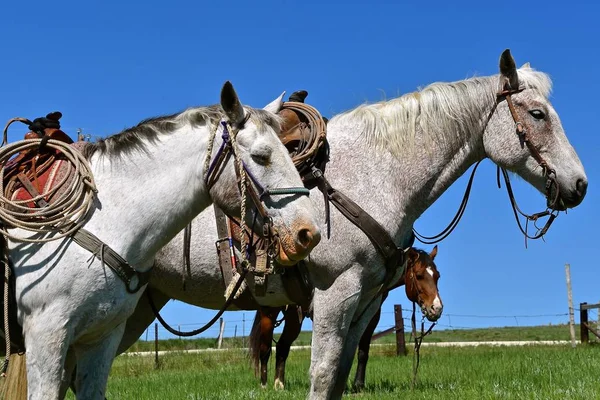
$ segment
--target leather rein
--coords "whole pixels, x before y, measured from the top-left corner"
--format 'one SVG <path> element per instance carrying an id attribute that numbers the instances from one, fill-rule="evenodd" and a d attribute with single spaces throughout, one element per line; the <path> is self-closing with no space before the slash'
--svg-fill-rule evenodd
<path id="1" fill-rule="evenodd" d="M 507 170 L 503 167 L 497 166 L 497 185 L 501 189 L 500 174 L 504 180 L 515 219 L 520 230 L 525 238 L 525 244 L 527 248 L 527 239 L 538 239 L 543 238 L 558 215 L 559 187 L 555 170 L 550 167 L 537 148 L 531 141 L 528 135 L 528 126 L 520 119 L 512 100 L 512 95 L 524 91 L 524 86 L 517 89 L 506 89 L 497 93 L 497 99 L 488 118 L 488 123 L 501 101 L 506 100 L 509 108 L 522 149 L 526 146 L 531 155 L 542 168 L 545 181 L 545 197 L 550 200 L 551 193 L 553 184 L 556 190 L 555 194 L 546 210 L 538 213 L 530 214 L 523 212 L 517 204 Z M 457 226 L 465 211 L 470 194 L 475 173 L 481 161 L 478 161 L 473 168 L 463 198 L 456 214 L 446 228 L 436 235 L 430 236 L 421 235 L 413 227 L 413 232 L 417 240 L 424 244 L 436 244 L 447 238 Z M 544 226 L 540 228 L 536 224 L 539 218 L 548 217 Z M 530 220 L 538 231 L 534 234 L 529 234 L 529 224 Z M 525 217 L 525 228 L 518 215 Z"/>

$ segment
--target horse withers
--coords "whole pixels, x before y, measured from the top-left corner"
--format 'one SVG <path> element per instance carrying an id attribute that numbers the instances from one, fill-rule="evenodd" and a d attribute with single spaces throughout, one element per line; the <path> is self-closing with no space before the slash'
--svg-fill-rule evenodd
<path id="1" fill-rule="evenodd" d="M 274 385 L 275 389 L 283 389 L 285 385 L 285 365 L 292 345 L 300 333 L 302 322 L 309 312 L 296 305 L 289 305 L 285 307 L 263 307 L 257 311 L 252 328 L 250 338 L 250 353 L 256 374 L 260 376 L 261 385 L 266 388 L 268 377 L 268 361 L 271 355 L 274 329 L 278 324 L 277 317 L 282 311 L 284 328 L 276 344 L 276 365 Z M 382 305 L 391 290 L 404 286 L 407 299 L 418 305 L 423 315 L 431 322 L 437 321 L 441 316 L 443 309 L 443 305 L 438 289 L 440 274 L 434 260 L 437 254 L 438 249 L 436 245 L 430 253 L 413 247 L 408 250 L 406 268 L 398 281 L 392 286 L 383 292 Z M 358 350 L 356 375 L 354 381 L 354 386 L 358 391 L 364 387 L 366 368 L 372 336 L 380 320 L 381 312 L 381 306 L 371 320 L 360 340 Z"/>

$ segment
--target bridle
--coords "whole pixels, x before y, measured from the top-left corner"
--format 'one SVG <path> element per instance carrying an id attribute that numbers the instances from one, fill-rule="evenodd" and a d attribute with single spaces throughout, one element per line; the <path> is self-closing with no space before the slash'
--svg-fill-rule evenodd
<path id="1" fill-rule="evenodd" d="M 423 302 L 420 291 L 414 268 L 421 255 L 417 251 L 418 257 L 412 265 L 407 264 L 406 273 L 409 273 L 410 268 L 410 282 L 417 294 L 417 298 L 416 301 L 412 301 L 412 309 L 411 322 L 412 334 L 414 342 L 413 365 L 413 374 L 411 384 L 411 388 L 414 388 L 418 371 L 420 360 L 420 348 L 424 337 L 430 334 L 437 323 L 434 321 L 426 331 L 424 327 L 424 320 L 425 316 L 422 317 L 421 322 L 421 331 L 419 335 L 417 335 L 416 320 L 416 304 L 418 303 L 420 307 Z M 408 282 L 405 283 L 408 288 Z M 409 259 L 408 263 L 410 263 Z"/>
<path id="2" fill-rule="evenodd" d="M 234 157 L 234 168 L 236 172 L 238 186 L 241 196 L 241 208 L 239 224 L 242 232 L 240 239 L 241 245 L 240 250 L 241 258 L 239 267 L 241 270 L 231 292 L 227 297 L 225 303 L 209 322 L 200 328 L 190 331 L 184 332 L 172 327 L 162 318 L 149 290 L 146 293 L 151 308 L 155 316 L 164 328 L 171 333 L 178 336 L 187 337 L 195 336 L 207 330 L 218 320 L 233 302 L 236 294 L 244 282 L 246 275 L 251 271 L 254 275 L 256 285 L 260 281 L 265 279 L 266 274 L 272 269 L 271 262 L 278 254 L 280 247 L 279 236 L 265 207 L 264 202 L 265 197 L 281 195 L 309 195 L 309 190 L 303 187 L 278 188 L 272 189 L 265 188 L 254 176 L 240 157 L 237 146 L 236 138 L 242 126 L 248 121 L 250 114 L 246 113 L 245 120 L 234 128 L 226 121 L 221 121 L 212 132 L 207 147 L 207 154 L 204 166 L 206 187 L 209 191 L 218 179 L 231 155 Z M 246 212 L 246 195 L 249 195 L 254 207 L 253 226 L 256 221 L 256 215 L 260 215 L 263 223 L 262 232 L 263 238 L 254 248 L 257 261 L 253 264 L 248 261 L 250 249 L 247 243 L 246 234 L 248 230 L 245 220 Z M 215 156 L 211 161 L 214 142 L 219 126 L 222 126 L 222 142 Z M 183 263 L 189 263 L 189 248 L 183 251 L 187 260 Z M 190 231 L 186 229 L 185 235 L 191 235 Z"/>
<path id="3" fill-rule="evenodd" d="M 525 237 L 525 244 L 527 244 L 527 239 L 538 239 L 543 237 L 547 232 L 558 213 L 557 207 L 560 193 L 559 186 L 556 176 L 556 171 L 550 167 L 528 136 L 528 126 L 520 118 L 514 106 L 512 99 L 512 94 L 519 93 L 526 89 L 523 87 L 516 89 L 505 89 L 497 93 L 497 104 L 505 99 L 516 127 L 516 132 L 519 138 L 522 150 L 526 145 L 531 155 L 542 169 L 545 180 L 545 196 L 550 201 L 545 211 L 540 212 L 529 215 L 523 212 L 518 206 L 514 197 L 508 174 L 504 168 L 497 167 L 497 179 L 498 187 L 500 187 L 500 172 L 502 172 L 513 211 L 518 226 Z M 528 225 L 530 220 L 535 224 L 539 219 L 547 216 L 549 217 L 545 225 L 541 228 L 536 227 L 539 231 L 533 235 L 528 234 Z M 517 214 L 522 215 L 527 221 L 524 229 Z M 554 198 L 550 199 L 553 184 L 555 188 L 555 194 Z"/>
<path id="4" fill-rule="evenodd" d="M 549 202 L 546 210 L 538 213 L 528 214 L 522 211 L 516 201 L 508 173 L 505 168 L 497 166 L 497 183 L 499 188 L 501 187 L 500 174 L 502 174 L 516 222 L 525 239 L 525 246 L 527 246 L 527 239 L 538 239 L 544 236 L 557 216 L 559 211 L 557 207 L 559 200 L 559 186 L 556 176 L 556 172 L 541 155 L 537 147 L 532 143 L 528 134 L 529 127 L 520 117 L 512 101 L 512 95 L 524 91 L 526 87 L 520 87 L 516 89 L 504 89 L 496 93 L 496 101 L 488 116 L 484 131 L 487 127 L 500 102 L 506 99 L 522 149 L 526 146 L 530 154 L 543 170 L 543 175 L 546 180 L 545 187 L 545 195 Z M 419 234 L 413 227 L 413 232 L 417 240 L 425 244 L 433 244 L 441 242 L 455 229 L 463 215 L 469 198 L 475 173 L 481 161 L 477 161 L 472 171 L 461 203 L 457 212 L 447 227 L 438 234 L 433 236 L 426 236 Z M 538 231 L 534 234 L 529 234 L 529 224 L 530 220 Z M 536 224 L 542 217 L 548 217 L 544 226 L 540 228 Z M 550 200 L 553 184 L 555 188 L 555 196 Z M 525 228 L 519 218 L 519 214 L 525 218 Z"/>
<path id="5" fill-rule="evenodd" d="M 286 195 L 309 195 L 310 191 L 303 187 L 276 188 L 270 189 L 263 186 L 252 173 L 239 155 L 236 137 L 241 128 L 248 120 L 251 114 L 247 113 L 243 122 L 233 129 L 227 121 L 221 121 L 222 131 L 222 143 L 214 158 L 210 161 L 214 140 L 218 127 L 214 130 L 207 153 L 205 164 L 206 168 L 205 182 L 208 190 L 215 184 L 228 159 L 233 155 L 234 159 L 234 167 L 241 196 L 241 215 L 239 223 L 242 232 L 257 232 L 252 225 L 249 231 L 245 221 L 246 213 L 246 197 L 249 196 L 254 209 L 253 226 L 256 222 L 258 215 L 262 221 L 262 229 L 257 231 L 263 238 L 256 246 L 257 263 L 256 270 L 268 268 L 271 260 L 278 256 L 279 249 L 281 248 L 279 234 L 273 225 L 273 221 L 266 209 L 264 201 L 267 197 Z M 246 235 L 241 234 L 241 246 L 242 262 L 249 266 L 247 261 L 248 245 Z"/>

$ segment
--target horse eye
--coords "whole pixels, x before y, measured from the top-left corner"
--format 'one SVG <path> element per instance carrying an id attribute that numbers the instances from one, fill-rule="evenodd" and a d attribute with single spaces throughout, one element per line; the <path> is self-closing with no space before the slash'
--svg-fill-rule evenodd
<path id="1" fill-rule="evenodd" d="M 418 280 L 420 280 L 424 278 L 424 275 L 422 274 L 417 274 L 416 276 Z"/>
<path id="2" fill-rule="evenodd" d="M 270 154 L 261 153 L 257 153 L 255 154 L 251 154 L 252 159 L 258 164 L 261 165 L 265 166 L 265 165 L 269 164 L 270 160 Z"/>
<path id="3" fill-rule="evenodd" d="M 529 111 L 530 115 L 534 117 L 536 119 L 540 120 L 544 118 L 545 118 L 545 114 L 543 111 L 536 109 Z"/>

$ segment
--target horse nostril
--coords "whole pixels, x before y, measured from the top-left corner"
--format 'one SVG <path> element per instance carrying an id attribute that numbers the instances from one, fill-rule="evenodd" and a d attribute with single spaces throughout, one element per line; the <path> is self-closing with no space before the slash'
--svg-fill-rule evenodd
<path id="1" fill-rule="evenodd" d="M 578 179 L 576 183 L 576 187 L 577 193 L 580 198 L 583 198 L 585 195 L 587 191 L 587 189 L 588 183 L 586 179 Z"/>
<path id="2" fill-rule="evenodd" d="M 300 246 L 305 249 L 309 247 L 313 241 L 314 237 L 313 233 L 308 229 L 304 228 L 306 229 L 302 229 L 298 232 L 297 241 Z"/>

